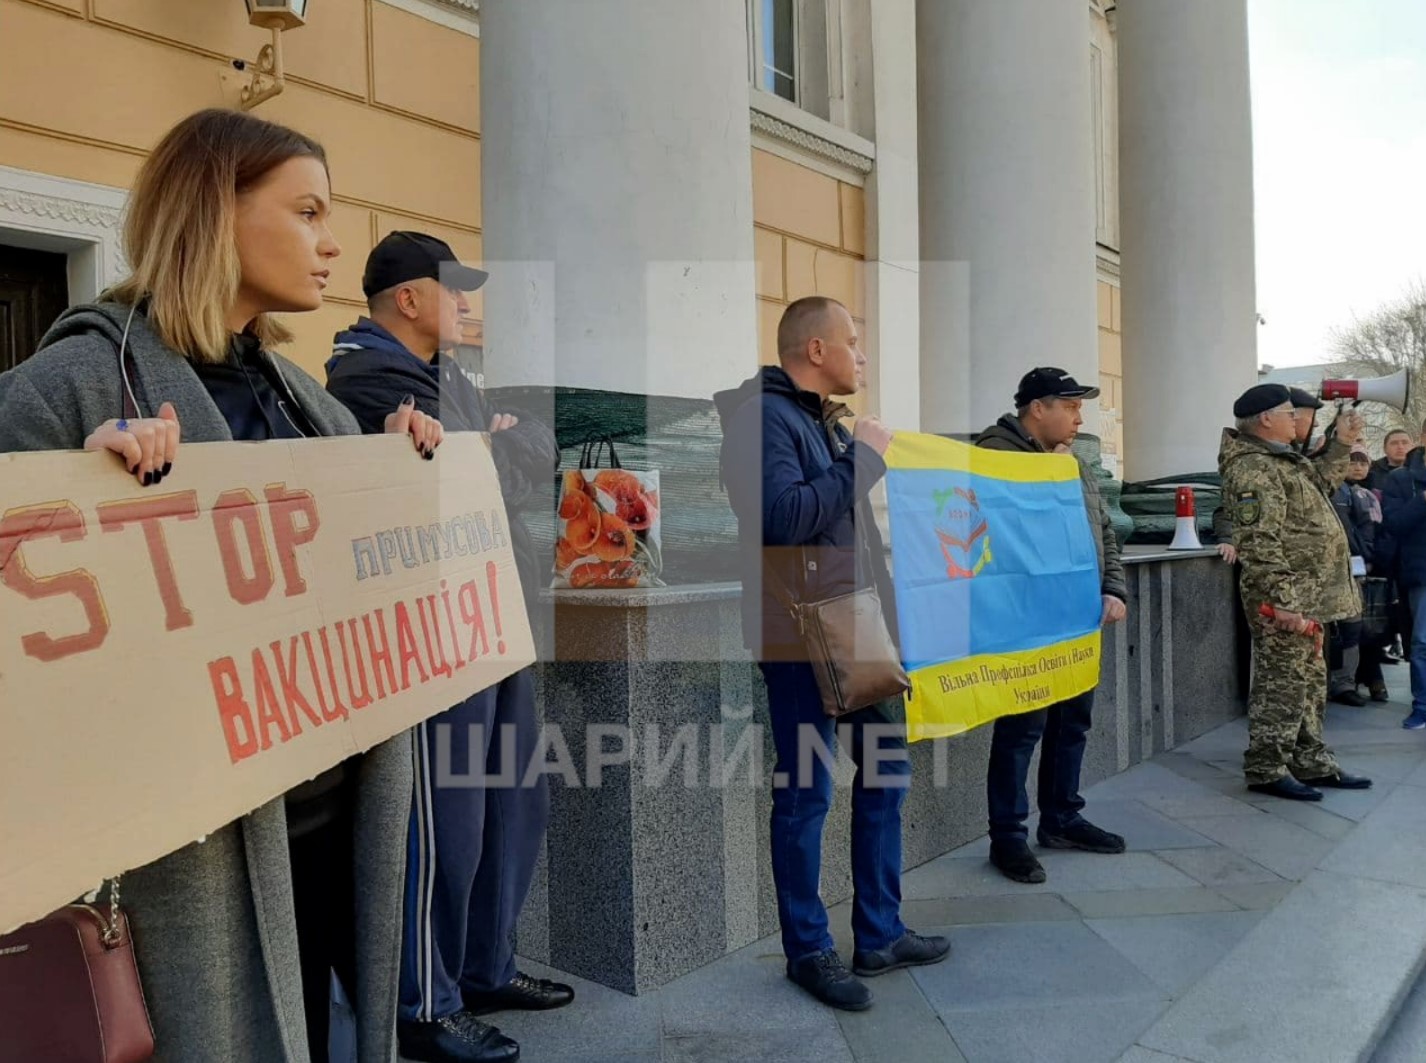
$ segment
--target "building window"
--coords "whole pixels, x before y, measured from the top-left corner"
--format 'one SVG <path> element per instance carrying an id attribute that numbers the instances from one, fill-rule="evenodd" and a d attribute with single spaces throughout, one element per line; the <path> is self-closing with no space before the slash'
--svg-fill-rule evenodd
<path id="1" fill-rule="evenodd" d="M 758 87 L 794 103 L 798 102 L 798 0 L 752 0 L 755 12 L 754 31 L 754 46 L 756 57 L 755 81 Z"/>

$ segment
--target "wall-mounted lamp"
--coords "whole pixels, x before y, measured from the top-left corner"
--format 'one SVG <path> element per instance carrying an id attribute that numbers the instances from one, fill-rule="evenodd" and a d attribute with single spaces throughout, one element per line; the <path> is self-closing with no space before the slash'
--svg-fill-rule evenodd
<path id="1" fill-rule="evenodd" d="M 263 46 L 255 62 L 235 61 L 234 65 L 240 72 L 252 66 L 252 80 L 241 89 L 240 108 L 246 111 L 282 92 L 285 86 L 281 36 L 284 30 L 300 27 L 305 24 L 309 0 L 245 0 L 250 24 L 271 30 L 272 42 Z"/>

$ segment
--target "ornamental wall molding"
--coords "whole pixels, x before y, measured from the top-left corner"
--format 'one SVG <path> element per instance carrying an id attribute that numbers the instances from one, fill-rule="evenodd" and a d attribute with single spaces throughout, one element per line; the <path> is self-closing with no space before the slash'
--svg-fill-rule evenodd
<path id="1" fill-rule="evenodd" d="M 0 243 L 66 254 L 68 261 L 69 296 L 71 304 L 93 300 L 99 292 L 120 280 L 128 272 L 121 245 L 121 228 L 127 193 L 122 189 L 12 168 L 0 166 Z"/>
<path id="2" fill-rule="evenodd" d="M 751 126 L 753 131 L 802 152 L 844 168 L 864 177 L 872 172 L 875 160 L 872 156 L 849 148 L 808 129 L 762 111 L 754 107 L 751 111 Z"/>
<path id="3" fill-rule="evenodd" d="M 0 188 L 0 210 L 107 229 L 117 230 L 122 216 L 122 210 L 56 196 L 39 195 L 12 189 Z"/>

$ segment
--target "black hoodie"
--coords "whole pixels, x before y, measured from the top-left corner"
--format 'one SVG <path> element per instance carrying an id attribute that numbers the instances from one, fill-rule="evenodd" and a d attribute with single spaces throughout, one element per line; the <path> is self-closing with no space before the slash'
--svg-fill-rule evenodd
<path id="1" fill-rule="evenodd" d="M 720 464 L 730 503 L 738 519 L 743 583 L 743 618 L 745 645 L 770 657 L 779 657 L 801 646 L 794 622 L 773 594 L 770 579 L 780 579 L 801 600 L 816 600 L 871 585 L 878 589 L 889 630 L 896 635 L 894 598 L 881 539 L 866 497 L 886 472 L 884 460 L 871 448 L 854 440 L 836 421 L 851 411 L 798 387 L 781 367 L 766 367 L 737 388 L 714 395 L 724 432 Z"/>

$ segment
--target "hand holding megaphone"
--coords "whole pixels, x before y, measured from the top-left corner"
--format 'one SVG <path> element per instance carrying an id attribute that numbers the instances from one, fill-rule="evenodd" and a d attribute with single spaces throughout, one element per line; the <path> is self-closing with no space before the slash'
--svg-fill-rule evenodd
<path id="1" fill-rule="evenodd" d="M 1361 441 L 1364 429 L 1364 421 L 1360 413 L 1353 409 L 1345 409 L 1336 421 L 1336 436 L 1338 440 L 1349 447 Z"/>

